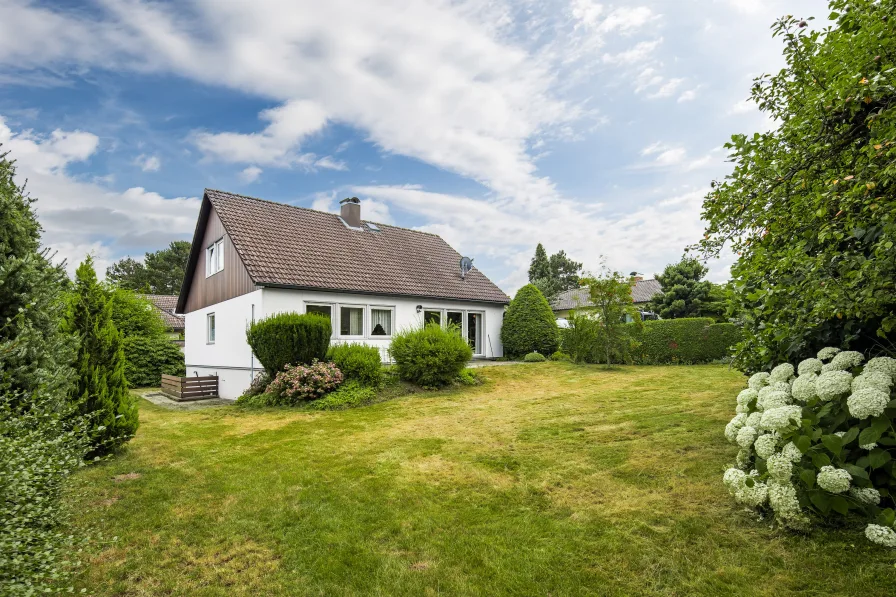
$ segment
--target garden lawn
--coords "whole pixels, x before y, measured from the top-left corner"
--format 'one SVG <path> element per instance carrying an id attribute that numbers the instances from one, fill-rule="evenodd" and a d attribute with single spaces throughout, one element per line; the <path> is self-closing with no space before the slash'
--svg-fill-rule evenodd
<path id="1" fill-rule="evenodd" d="M 734 505 L 721 483 L 722 472 L 737 451 L 722 436 L 744 378 L 722 366 L 630 367 L 607 371 L 597 366 L 541 363 L 481 369 L 488 382 L 477 387 L 415 395 L 354 410 L 313 414 L 284 410 L 246 411 L 231 406 L 186 412 L 164 410 L 141 400 L 140 430 L 123 455 L 78 474 L 68 500 L 77 511 L 78 525 L 95 528 L 106 538 L 93 545 L 81 583 L 97 595 L 612 595 L 896 595 L 896 551 L 872 546 L 858 530 L 820 531 L 806 537 L 781 532 Z"/>

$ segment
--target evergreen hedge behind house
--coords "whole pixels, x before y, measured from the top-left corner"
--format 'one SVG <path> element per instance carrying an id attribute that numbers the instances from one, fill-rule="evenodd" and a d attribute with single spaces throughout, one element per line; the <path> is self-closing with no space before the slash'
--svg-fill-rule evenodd
<path id="1" fill-rule="evenodd" d="M 730 356 L 730 347 L 740 340 L 740 329 L 731 323 L 717 324 L 710 318 L 680 318 L 682 319 L 645 321 L 640 333 L 634 333 L 639 345 L 635 350 L 634 361 L 640 364 L 692 364 L 707 363 Z"/>
<path id="2" fill-rule="evenodd" d="M 269 374 L 274 377 L 289 364 L 298 364 L 309 365 L 315 360 L 324 360 L 327 356 L 332 330 L 330 318 L 316 314 L 281 313 L 255 322 L 247 329 L 247 341 L 256 357 Z"/>
<path id="3" fill-rule="evenodd" d="M 174 343 L 166 337 L 134 336 L 126 336 L 123 340 L 123 347 L 125 355 L 125 376 L 130 387 L 157 387 L 161 385 L 161 374 L 180 376 L 186 375 L 184 355 L 179 346 Z"/>
<path id="4" fill-rule="evenodd" d="M 542 354 L 552 354 L 559 348 L 560 334 L 555 317 L 548 302 L 540 290 L 534 284 L 528 284 L 520 289 L 510 303 L 505 314 L 501 334 L 505 354 L 510 357 L 521 357 L 532 352 L 538 352 Z"/>

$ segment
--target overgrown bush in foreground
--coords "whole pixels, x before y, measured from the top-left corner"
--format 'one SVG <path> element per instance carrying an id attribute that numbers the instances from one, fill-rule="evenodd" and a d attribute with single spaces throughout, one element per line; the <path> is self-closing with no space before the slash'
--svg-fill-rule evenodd
<path id="1" fill-rule="evenodd" d="M 391 354 L 395 361 L 399 376 L 403 380 L 415 383 L 424 387 L 440 387 L 450 384 L 461 372 L 472 358 L 472 349 L 456 328 L 443 329 L 437 324 L 429 324 L 422 328 L 401 330 L 393 337 L 390 348 Z"/>
<path id="2" fill-rule="evenodd" d="M 342 372 L 346 380 L 355 380 L 370 386 L 379 386 L 382 380 L 382 363 L 379 348 L 357 343 L 347 343 L 331 346 L 327 354 L 327 360 L 332 361 Z"/>
<path id="3" fill-rule="evenodd" d="M 281 313 L 258 321 L 251 325 L 247 331 L 247 341 L 258 360 L 271 376 L 277 375 L 287 365 L 310 365 L 314 360 L 325 360 L 333 328 L 330 319 L 322 315 L 314 314 Z"/>
<path id="4" fill-rule="evenodd" d="M 726 439 L 740 447 L 735 466 L 724 472 L 724 483 L 737 502 L 746 506 L 769 511 L 779 523 L 788 528 L 805 530 L 814 522 L 836 519 L 866 522 L 867 539 L 881 545 L 896 547 L 894 500 L 896 493 L 896 472 L 892 456 L 896 449 L 896 401 L 892 400 L 892 390 L 896 377 L 896 358 L 876 357 L 865 363 L 863 354 L 826 347 L 814 358 L 803 360 L 795 371 L 791 364 L 778 365 L 769 373 L 755 373 L 737 399 L 736 415 L 725 428 Z"/>

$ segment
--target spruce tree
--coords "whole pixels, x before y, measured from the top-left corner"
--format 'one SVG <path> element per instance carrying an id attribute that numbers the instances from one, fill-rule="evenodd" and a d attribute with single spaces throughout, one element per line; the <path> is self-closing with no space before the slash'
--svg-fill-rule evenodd
<path id="1" fill-rule="evenodd" d="M 551 274 L 549 259 L 545 249 L 540 242 L 536 248 L 535 253 L 529 267 L 528 274 L 529 282 L 534 283 L 537 279 L 549 278 Z"/>
<path id="2" fill-rule="evenodd" d="M 75 363 L 78 378 L 70 396 L 80 413 L 91 417 L 92 425 L 91 437 L 95 456 L 113 451 L 134 435 L 138 425 L 138 413 L 135 401 L 128 390 L 125 374 L 125 361 L 122 336 L 112 321 L 112 305 L 108 291 L 98 282 L 92 259 L 89 255 L 86 260 L 78 267 L 68 317 L 68 329 L 80 337 L 80 345 Z"/>

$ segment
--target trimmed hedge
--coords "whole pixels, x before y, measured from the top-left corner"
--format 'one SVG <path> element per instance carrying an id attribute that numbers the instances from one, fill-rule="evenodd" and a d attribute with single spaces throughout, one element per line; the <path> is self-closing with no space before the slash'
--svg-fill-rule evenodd
<path id="1" fill-rule="evenodd" d="M 437 324 L 429 324 L 422 328 L 399 331 L 392 339 L 390 351 L 401 379 L 415 383 L 425 387 L 438 387 L 450 384 L 461 373 L 472 358 L 473 353 L 469 343 L 454 329 L 443 329 Z"/>
<path id="2" fill-rule="evenodd" d="M 680 319 L 644 321 L 640 333 L 633 330 L 635 338 L 640 344 L 634 351 L 634 361 L 640 364 L 695 364 L 712 362 L 730 355 L 730 347 L 740 340 L 741 332 L 735 325 L 729 323 L 717 324 L 710 318 L 682 318 Z"/>
<path id="3" fill-rule="evenodd" d="M 510 303 L 505 314 L 501 334 L 505 355 L 512 357 L 520 357 L 532 352 L 538 352 L 542 354 L 551 354 L 559 348 L 560 335 L 554 314 L 548 302 L 540 290 L 534 284 L 528 284 L 520 289 Z"/>
<path id="4" fill-rule="evenodd" d="M 533 352 L 525 355 L 524 362 L 532 363 L 533 362 L 543 362 L 547 360 L 545 356 L 537 352 Z"/>
<path id="5" fill-rule="evenodd" d="M 375 347 L 357 343 L 347 343 L 331 346 L 327 354 L 327 360 L 334 362 L 342 372 L 346 380 L 356 380 L 362 384 L 375 387 L 380 385 L 382 378 L 382 365 L 379 349 Z"/>
<path id="6" fill-rule="evenodd" d="M 130 387 L 156 387 L 161 385 L 161 374 L 181 376 L 186 375 L 184 355 L 179 346 L 164 337 L 138 336 L 128 336 L 123 339 L 123 348 L 125 356 L 125 377 Z"/>
<path id="7" fill-rule="evenodd" d="M 256 357 L 269 374 L 274 377 L 288 365 L 310 365 L 314 360 L 325 360 L 329 346 L 332 329 L 330 318 L 316 314 L 281 313 L 255 322 L 247 330 L 247 341 Z"/>

